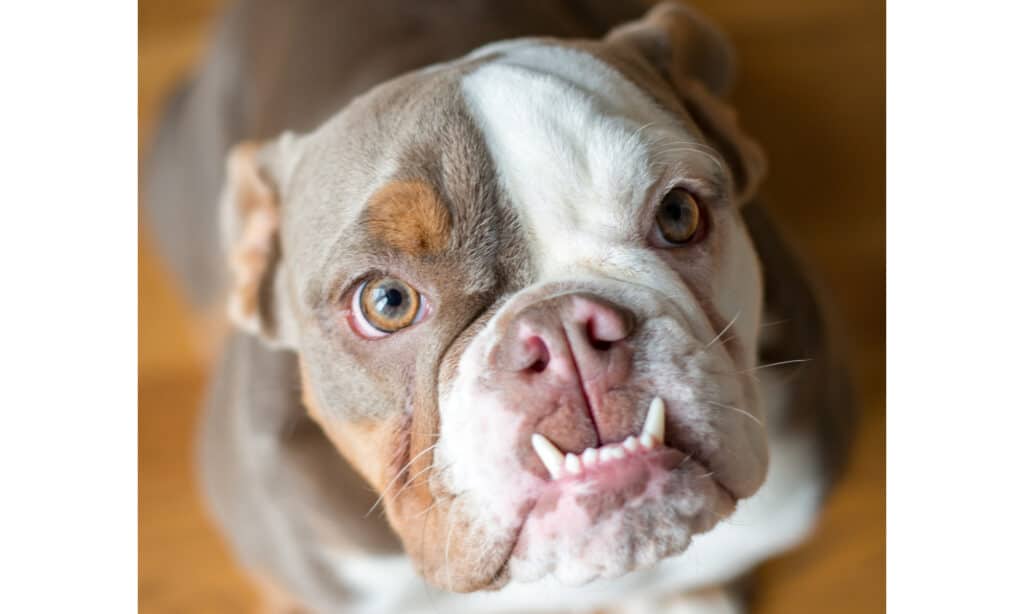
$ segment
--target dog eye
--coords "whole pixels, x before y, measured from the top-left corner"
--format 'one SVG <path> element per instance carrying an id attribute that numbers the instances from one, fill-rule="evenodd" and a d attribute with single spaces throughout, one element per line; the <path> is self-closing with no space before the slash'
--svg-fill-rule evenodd
<path id="1" fill-rule="evenodd" d="M 663 199 L 658 208 L 656 215 L 656 221 L 661 237 L 668 243 L 672 245 L 680 245 L 689 242 L 695 238 L 701 229 L 703 220 L 700 206 L 692 195 L 684 189 L 677 188 L 670 191 Z"/>
<path id="2" fill-rule="evenodd" d="M 422 300 L 417 290 L 401 280 L 393 277 L 384 277 L 365 281 L 359 286 L 353 298 L 353 312 L 356 316 L 354 326 L 360 334 L 370 337 L 379 337 L 399 331 L 417 322 L 422 316 Z"/>

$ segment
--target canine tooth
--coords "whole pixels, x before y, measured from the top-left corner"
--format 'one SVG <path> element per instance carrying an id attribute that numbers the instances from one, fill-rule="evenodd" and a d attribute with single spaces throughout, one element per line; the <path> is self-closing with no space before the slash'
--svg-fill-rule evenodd
<path id="1" fill-rule="evenodd" d="M 635 452 L 639 447 L 638 439 L 634 436 L 629 436 L 622 444 L 624 448 L 630 452 Z"/>
<path id="2" fill-rule="evenodd" d="M 612 458 L 617 459 L 624 459 L 626 456 L 626 451 L 620 446 L 615 446 L 610 450 L 610 454 Z"/>
<path id="3" fill-rule="evenodd" d="M 565 456 L 565 463 L 564 463 L 566 471 L 571 474 L 579 474 L 582 470 L 580 460 L 574 453 L 570 453 Z"/>
<path id="4" fill-rule="evenodd" d="M 553 479 L 560 477 L 564 458 L 562 452 L 552 443 L 547 438 L 540 434 L 532 434 L 531 443 L 533 448 L 549 472 Z"/>
<path id="5" fill-rule="evenodd" d="M 656 440 L 660 442 L 664 440 L 665 407 L 663 400 L 659 397 L 655 397 L 650 404 L 647 416 L 642 430 L 643 434 L 649 434 Z"/>
<path id="6" fill-rule="evenodd" d="M 648 433 L 644 433 L 639 440 L 641 446 L 647 449 L 651 449 L 655 446 L 656 442 L 654 438 Z"/>
<path id="7" fill-rule="evenodd" d="M 598 452 L 599 456 L 599 461 L 603 463 L 612 460 L 613 456 L 612 455 L 611 448 L 607 446 L 600 448 Z"/>
<path id="8" fill-rule="evenodd" d="M 598 460 L 598 451 L 592 448 L 588 448 L 582 453 L 581 457 L 582 461 L 585 466 L 591 466 L 595 464 Z"/>

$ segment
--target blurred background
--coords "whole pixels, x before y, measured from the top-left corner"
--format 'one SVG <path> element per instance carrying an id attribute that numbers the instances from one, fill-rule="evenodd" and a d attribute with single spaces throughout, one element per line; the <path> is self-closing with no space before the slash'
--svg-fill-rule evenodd
<path id="1" fill-rule="evenodd" d="M 882 1 L 816 0 L 690 0 L 730 36 L 739 54 L 740 76 L 734 99 L 744 126 L 765 148 L 771 165 L 763 199 L 807 261 L 813 265 L 846 337 L 863 410 L 851 465 L 833 495 L 813 537 L 799 549 L 762 567 L 757 574 L 754 613 L 855 613 L 884 611 L 885 584 L 885 165 L 884 7 Z M 143 218 L 139 231 L 139 605 L 142 612 L 246 612 L 258 609 L 258 597 L 205 516 L 196 485 L 193 441 L 209 363 L 208 351 L 193 341 L 201 320 L 188 309 L 154 249 Z M 162 101 L 200 59 L 222 0 L 139 0 L 139 146 L 141 155 L 158 117 Z"/>

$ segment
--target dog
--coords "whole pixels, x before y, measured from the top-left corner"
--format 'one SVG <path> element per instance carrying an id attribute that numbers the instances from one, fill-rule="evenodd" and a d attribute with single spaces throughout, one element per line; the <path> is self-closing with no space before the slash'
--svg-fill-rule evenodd
<path id="1" fill-rule="evenodd" d="M 809 533 L 847 452 L 855 412 L 846 369 L 805 271 L 757 201 L 765 157 L 725 99 L 734 77 L 734 55 L 721 32 L 685 4 L 586 0 L 417 3 L 248 0 L 226 12 L 202 69 L 170 102 L 147 161 L 146 222 L 199 311 L 226 310 L 234 327 L 224 340 L 200 436 L 202 479 L 210 509 L 243 566 L 261 581 L 273 609 L 327 612 L 742 612 L 744 578 L 758 563 L 799 543 Z"/>

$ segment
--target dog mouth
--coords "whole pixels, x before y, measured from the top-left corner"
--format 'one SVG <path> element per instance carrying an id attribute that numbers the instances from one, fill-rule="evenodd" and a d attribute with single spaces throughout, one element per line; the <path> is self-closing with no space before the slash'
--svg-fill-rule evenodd
<path id="1" fill-rule="evenodd" d="M 693 451 L 675 447 L 665 442 L 665 402 L 657 396 L 651 401 L 642 429 L 623 440 L 574 453 L 564 453 L 539 432 L 530 437 L 533 450 L 547 470 L 549 479 L 543 484 L 522 516 L 505 567 L 513 564 L 520 579 L 526 582 L 551 572 L 563 576 L 561 567 L 573 567 L 580 575 L 565 575 L 568 584 L 577 584 L 599 576 L 614 577 L 634 569 L 645 567 L 687 548 L 691 535 L 706 531 L 735 508 L 737 497 L 708 470 L 708 464 Z M 627 553 L 613 561 L 606 556 L 611 551 Z M 527 562 L 539 558 L 537 565 Z"/>
<path id="2" fill-rule="evenodd" d="M 621 466 L 665 447 L 663 442 L 665 430 L 665 403 L 660 397 L 654 397 L 649 407 L 641 432 L 637 435 L 631 435 L 621 442 L 604 444 L 596 448 L 588 448 L 578 455 L 573 453 L 564 454 L 542 434 L 534 433 L 531 438 L 531 444 L 535 452 L 547 470 L 552 481 L 560 481 L 569 482 L 590 479 L 615 470 Z"/>
<path id="3" fill-rule="evenodd" d="M 605 486 L 609 488 L 628 486 L 622 479 L 623 474 L 631 475 L 630 469 L 644 464 L 670 472 L 687 463 L 692 463 L 703 469 L 705 477 L 712 478 L 714 473 L 707 469 L 708 462 L 695 452 L 671 446 L 665 442 L 665 425 L 666 407 L 662 398 L 655 396 L 650 403 L 643 425 L 638 434 L 630 435 L 620 442 L 612 442 L 593 448 L 587 448 L 579 454 L 563 452 L 542 434 L 534 433 L 531 438 L 532 448 L 548 472 L 550 479 L 548 489 L 556 489 L 581 484 L 588 484 L 599 489 Z M 736 496 L 723 484 L 716 480 L 716 484 L 731 500 L 736 501 Z"/>

